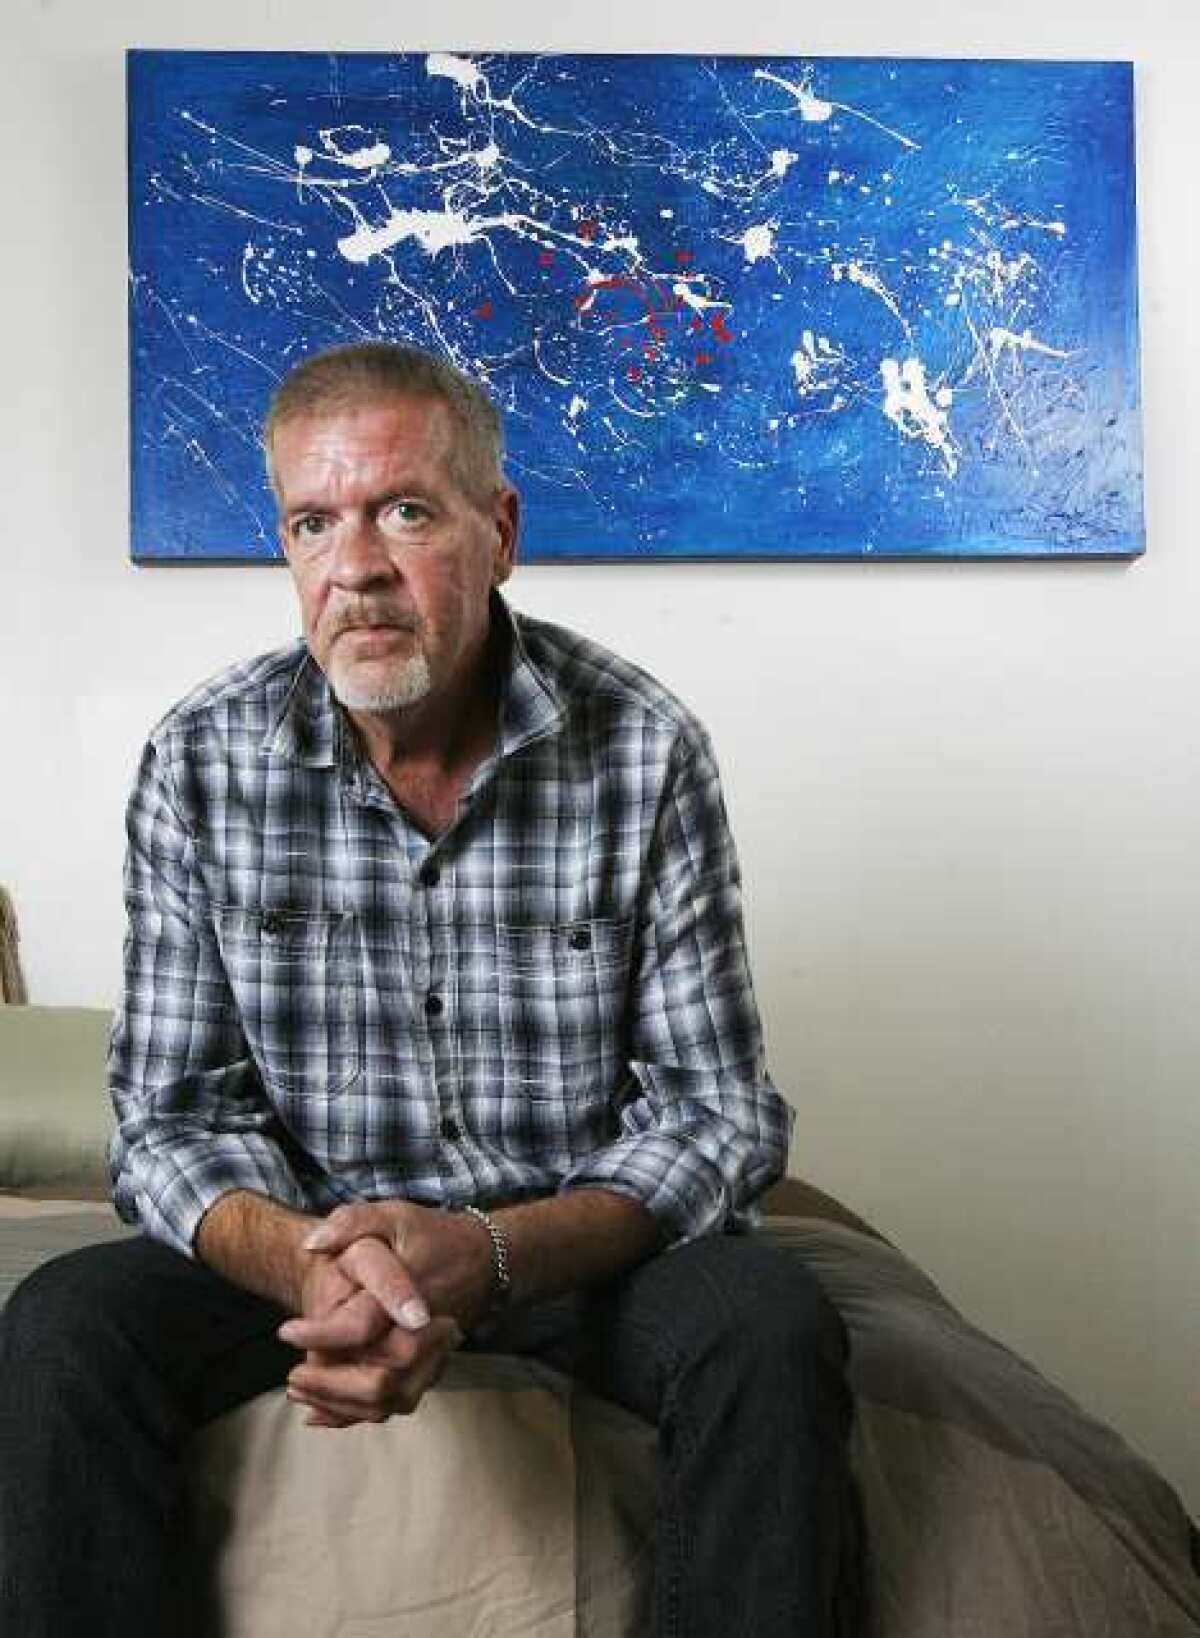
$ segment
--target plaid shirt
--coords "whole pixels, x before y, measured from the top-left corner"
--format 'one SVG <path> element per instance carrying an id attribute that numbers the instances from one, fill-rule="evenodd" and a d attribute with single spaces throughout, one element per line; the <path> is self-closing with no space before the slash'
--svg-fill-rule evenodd
<path id="1" fill-rule="evenodd" d="M 202 686 L 167 716 L 148 741 L 128 810 L 125 989 L 113 1035 L 109 1077 L 119 1121 L 111 1155 L 118 1212 L 186 1253 L 203 1213 L 226 1191 L 246 1188 L 317 1214 L 347 1200 L 401 1197 L 432 1205 L 497 1203 L 594 1184 L 638 1199 L 678 1238 L 731 1226 L 785 1165 L 791 1114 L 768 1079 L 743 943 L 738 870 L 709 743 L 697 721 L 647 675 L 564 629 L 511 615 L 497 598 L 495 615 L 513 628 L 495 753 L 475 772 L 451 829 L 430 842 L 408 819 L 359 750 L 355 734 L 302 644 L 255 659 Z"/>

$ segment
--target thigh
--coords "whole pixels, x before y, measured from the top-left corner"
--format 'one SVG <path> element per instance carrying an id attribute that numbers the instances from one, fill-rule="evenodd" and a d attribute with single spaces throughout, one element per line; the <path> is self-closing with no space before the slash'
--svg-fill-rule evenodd
<path id="1" fill-rule="evenodd" d="M 797 1384 L 817 1373 L 833 1381 L 841 1377 L 848 1350 L 844 1325 L 812 1275 L 794 1256 L 751 1235 L 726 1235 L 697 1240 L 663 1252 L 586 1302 L 578 1372 L 592 1385 L 650 1420 L 659 1419 L 663 1397 L 690 1376 L 713 1372 L 763 1383 Z"/>
<path id="2" fill-rule="evenodd" d="M 188 1258 L 145 1236 L 85 1247 L 40 1266 L 18 1287 L 0 1318 L 0 1363 L 3 1369 L 41 1370 L 51 1377 L 80 1368 L 121 1382 L 129 1372 L 152 1379 L 173 1403 L 184 1424 L 199 1425 L 283 1380 L 298 1355 L 276 1339 L 275 1330 L 286 1316 L 281 1309 L 246 1292 Z"/>
<path id="3" fill-rule="evenodd" d="M 817 1374 L 835 1386 L 839 1410 L 834 1424 L 843 1435 L 849 1422 L 849 1398 L 840 1391 L 848 1345 L 843 1323 L 810 1271 L 790 1252 L 750 1234 L 709 1237 L 671 1248 L 601 1288 L 512 1313 L 477 1348 L 534 1356 L 564 1371 L 654 1424 L 660 1420 L 664 1396 L 702 1368 L 730 1378 L 762 1378 L 769 1393 L 771 1382 L 790 1389 Z"/>

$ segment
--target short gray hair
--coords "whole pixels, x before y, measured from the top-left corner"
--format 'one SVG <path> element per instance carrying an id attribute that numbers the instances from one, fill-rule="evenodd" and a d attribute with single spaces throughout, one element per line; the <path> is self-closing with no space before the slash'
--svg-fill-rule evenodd
<path id="1" fill-rule="evenodd" d="M 441 358 L 418 348 L 381 339 L 332 347 L 306 357 L 289 372 L 273 394 L 264 423 L 263 440 L 269 474 L 273 477 L 273 444 L 276 431 L 283 423 L 306 416 L 334 413 L 356 404 L 393 395 L 438 400 L 446 406 L 459 433 L 451 459 L 463 489 L 477 499 L 489 498 L 503 483 L 503 430 L 499 411 L 481 384 Z"/>

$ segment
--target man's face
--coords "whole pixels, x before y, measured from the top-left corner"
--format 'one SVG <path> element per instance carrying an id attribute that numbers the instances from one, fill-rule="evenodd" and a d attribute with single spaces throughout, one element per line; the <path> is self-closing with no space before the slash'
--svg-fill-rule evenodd
<path id="1" fill-rule="evenodd" d="M 456 424 L 440 400 L 391 394 L 340 409 L 287 420 L 274 431 L 272 465 L 280 512 L 280 535 L 298 592 L 307 644 L 343 704 L 356 711 L 394 711 L 451 693 L 469 680 L 487 642 L 489 591 L 509 577 L 514 560 L 518 499 L 509 485 L 490 496 L 468 494 L 453 462 Z"/>

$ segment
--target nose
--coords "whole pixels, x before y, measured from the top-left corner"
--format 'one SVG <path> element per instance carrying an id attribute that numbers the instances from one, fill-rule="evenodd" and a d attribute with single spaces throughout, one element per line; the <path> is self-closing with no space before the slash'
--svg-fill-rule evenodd
<path id="1" fill-rule="evenodd" d="M 358 515 L 348 519 L 338 533 L 337 544 L 332 566 L 332 579 L 343 588 L 354 591 L 361 591 L 381 581 L 395 579 L 398 571 L 375 519 L 368 515 Z"/>

